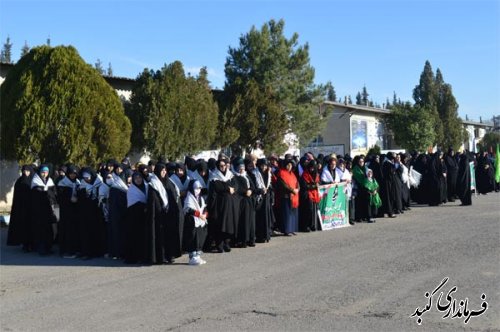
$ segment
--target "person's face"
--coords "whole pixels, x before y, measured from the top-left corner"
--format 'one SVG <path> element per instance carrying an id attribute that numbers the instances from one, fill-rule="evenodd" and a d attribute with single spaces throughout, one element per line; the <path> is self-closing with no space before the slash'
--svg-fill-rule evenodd
<path id="1" fill-rule="evenodd" d="M 182 168 L 177 168 L 176 172 L 178 176 L 182 177 L 184 174 L 184 169 Z"/>
<path id="2" fill-rule="evenodd" d="M 152 173 L 154 172 L 155 166 L 156 165 L 149 165 L 148 168 L 149 172 Z"/>
<path id="3" fill-rule="evenodd" d="M 164 167 L 160 172 L 160 174 L 161 178 L 165 178 L 165 177 L 167 173 L 167 171 Z"/>
<path id="4" fill-rule="evenodd" d="M 114 166 L 110 164 L 109 163 L 106 167 L 108 171 L 108 172 L 112 172 L 114 170 Z"/>
<path id="5" fill-rule="evenodd" d="M 23 170 L 23 175 L 27 177 L 29 177 L 31 173 L 31 171 L 27 169 L 25 170 Z"/>
<path id="6" fill-rule="evenodd" d="M 138 175 L 137 175 L 133 177 L 133 181 L 137 186 L 141 186 L 143 184 L 143 180 L 142 176 Z"/>
<path id="7" fill-rule="evenodd" d="M 401 162 L 401 158 L 400 155 L 396 155 L 396 160 L 397 162 Z"/>
<path id="8" fill-rule="evenodd" d="M 243 174 L 245 172 L 245 168 L 240 166 L 238 169 L 238 173 L 240 174 Z"/>
<path id="9" fill-rule="evenodd" d="M 63 177 L 64 175 L 65 177 L 65 172 L 61 170 L 58 171 L 59 176 Z"/>
<path id="10" fill-rule="evenodd" d="M 90 184 L 91 184 L 91 178 L 89 177 L 85 177 L 84 180 L 86 182 Z"/>
<path id="11" fill-rule="evenodd" d="M 41 177 L 44 179 L 48 177 L 48 171 L 44 171 L 40 172 Z"/>
<path id="12" fill-rule="evenodd" d="M 364 164 L 364 159 L 362 158 L 360 158 L 358 162 L 359 167 L 360 166 L 363 166 Z"/>
<path id="13" fill-rule="evenodd" d="M 198 171 L 201 176 L 204 177 L 206 175 L 206 171 L 204 170 L 200 170 Z"/>
<path id="14" fill-rule="evenodd" d="M 69 176 L 70 179 L 72 180 L 76 179 L 77 175 L 76 173 L 70 173 Z"/>
<path id="15" fill-rule="evenodd" d="M 128 176 L 130 177 L 127 177 L 127 183 L 129 186 L 132 182 L 132 176 Z"/>
<path id="16" fill-rule="evenodd" d="M 225 162 L 221 162 L 219 165 L 219 167 L 218 167 L 221 172 L 225 172 L 227 168 L 227 166 Z"/>
<path id="17" fill-rule="evenodd" d="M 266 172 L 268 168 L 269 167 L 265 164 L 261 164 L 263 165 L 260 165 L 260 169 L 262 172 Z"/>
<path id="18" fill-rule="evenodd" d="M 123 170 L 121 167 L 117 167 L 115 171 L 117 175 L 118 174 L 119 175 L 120 174 L 124 171 Z"/>
<path id="19" fill-rule="evenodd" d="M 272 166 L 274 167 L 278 167 L 278 161 L 276 160 L 272 160 L 271 163 Z"/>
<path id="20" fill-rule="evenodd" d="M 292 170 L 293 166 L 291 163 L 287 163 L 286 167 L 287 171 L 291 172 L 290 171 Z"/>
<path id="21" fill-rule="evenodd" d="M 336 160 L 332 159 L 329 163 L 331 169 L 334 169 L 336 166 Z"/>
<path id="22" fill-rule="evenodd" d="M 251 172 L 255 167 L 254 163 L 252 162 L 253 163 L 249 163 L 247 166 L 248 171 Z"/>
<path id="23" fill-rule="evenodd" d="M 368 179 L 369 178 L 372 178 L 373 174 L 373 172 L 369 171 L 367 174 Z"/>
<path id="24" fill-rule="evenodd" d="M 343 172 L 345 169 L 345 163 L 343 163 L 339 165 L 339 167 Z"/>

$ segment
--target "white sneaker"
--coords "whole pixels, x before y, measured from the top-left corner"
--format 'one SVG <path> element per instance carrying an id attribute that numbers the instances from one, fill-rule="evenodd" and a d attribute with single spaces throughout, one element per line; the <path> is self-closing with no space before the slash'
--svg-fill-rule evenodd
<path id="1" fill-rule="evenodd" d="M 208 263 L 207 262 L 199 256 L 197 256 L 199 260 L 201 265 Z"/>
<path id="2" fill-rule="evenodd" d="M 200 260 L 199 256 L 193 256 L 189 261 L 189 265 L 194 265 L 192 266 L 200 265 L 202 264 Z"/>

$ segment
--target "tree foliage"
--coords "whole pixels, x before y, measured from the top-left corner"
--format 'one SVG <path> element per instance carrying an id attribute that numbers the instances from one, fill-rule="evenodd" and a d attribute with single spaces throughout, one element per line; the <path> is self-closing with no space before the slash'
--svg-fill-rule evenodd
<path id="1" fill-rule="evenodd" d="M 451 85 L 446 83 L 439 68 L 434 76 L 430 62 L 426 61 L 423 72 L 421 74 L 419 83 L 413 91 L 413 95 L 416 105 L 424 107 L 433 110 L 433 117 L 429 119 L 434 123 L 434 129 L 436 134 L 434 144 L 444 148 L 453 147 L 456 149 L 463 143 L 465 138 L 462 121 L 458 114 L 458 104 L 453 94 Z"/>
<path id="2" fill-rule="evenodd" d="M 194 153 L 210 147 L 215 137 L 218 115 L 218 108 L 211 91 L 206 76 L 206 69 L 201 69 L 199 77 L 186 77 L 182 63 L 177 61 L 156 71 L 145 69 L 139 76 L 132 92 L 131 104 L 127 111 L 133 127 L 132 139 L 133 149 L 140 151 L 145 150 L 156 156 L 164 156 L 170 159 L 174 159 L 186 154 Z"/>
<path id="3" fill-rule="evenodd" d="M 402 105 L 393 106 L 392 110 L 387 122 L 389 127 L 394 134 L 394 139 L 399 146 L 411 151 L 426 151 L 428 147 L 433 146 L 435 139 L 434 125 L 428 120 L 436 115 L 434 110 L 417 105 L 413 106 L 408 102 Z"/>
<path id="4" fill-rule="evenodd" d="M 25 41 L 24 45 L 21 50 L 21 57 L 22 57 L 27 54 L 29 53 L 30 49 L 29 44 L 28 46 L 27 41 Z"/>
<path id="5" fill-rule="evenodd" d="M 252 145 L 254 142 L 246 140 L 257 137 L 260 141 L 270 142 L 274 140 L 263 136 L 272 134 L 281 137 L 287 132 L 294 132 L 297 136 L 301 145 L 305 145 L 322 130 L 325 123 L 318 111 L 319 105 L 324 99 L 317 97 L 325 95 L 324 91 L 313 84 L 314 70 L 310 64 L 308 43 L 302 46 L 298 42 L 298 34 L 294 33 L 289 39 L 284 36 L 284 20 L 277 21 L 271 20 L 263 25 L 259 31 L 254 27 L 247 33 L 241 36 L 238 48 L 229 48 L 225 66 L 226 82 L 224 90 L 226 95 L 227 105 L 222 113 L 236 112 L 240 118 L 246 115 L 255 117 L 248 120 L 246 124 L 252 124 L 251 131 L 259 135 L 247 135 L 240 130 L 236 143 L 242 146 Z M 258 94 L 260 99 L 268 103 L 258 105 L 244 101 L 245 97 L 250 97 L 247 91 L 252 91 L 253 101 Z M 255 113 L 254 109 L 261 109 L 260 114 L 266 112 L 274 116 L 257 116 L 259 112 Z M 261 129 L 267 126 L 276 130 L 275 134 Z"/>
<path id="6" fill-rule="evenodd" d="M 12 45 L 13 45 L 10 41 L 10 37 L 7 37 L 6 41 L 3 45 L 2 49 L 0 53 L 0 62 L 7 63 L 12 63 L 12 58 L 11 60 L 12 54 Z"/>
<path id="7" fill-rule="evenodd" d="M 491 151 L 496 151 L 496 145 L 499 144 L 500 146 L 500 133 L 496 132 L 487 132 L 478 144 L 479 149 L 482 151 L 486 151 L 490 152 Z"/>
<path id="8" fill-rule="evenodd" d="M 1 149 L 3 158 L 16 160 L 22 163 L 28 163 L 40 160 L 60 164 L 67 162 L 92 165 L 101 160 L 112 157 L 117 158 L 124 156 L 129 151 L 131 126 L 124 112 L 123 106 L 117 94 L 92 66 L 85 63 L 75 48 L 60 46 L 52 48 L 48 46 L 40 46 L 33 49 L 18 61 L 10 71 L 0 89 L 1 105 Z"/>

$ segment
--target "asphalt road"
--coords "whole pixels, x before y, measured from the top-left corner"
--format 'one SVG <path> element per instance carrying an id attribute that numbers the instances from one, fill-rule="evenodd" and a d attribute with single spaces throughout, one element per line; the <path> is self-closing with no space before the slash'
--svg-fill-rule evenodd
<path id="1" fill-rule="evenodd" d="M 83 261 L 21 253 L 20 248 L 5 247 L 6 229 L 2 229 L 0 300 L 0 331 L 36 330 L 41 331 L 161 331 L 184 330 L 219 331 L 252 330 L 257 331 L 437 331 L 500 331 L 500 193 L 473 198 L 473 207 L 460 207 L 457 202 L 438 207 L 417 207 L 395 219 L 378 219 L 375 224 L 365 224 L 329 231 L 301 234 L 291 238 L 275 237 L 270 243 L 222 254 L 205 254 L 206 265 L 194 267 L 187 265 L 187 257 L 181 257 L 175 265 L 152 266 L 126 266 L 116 261 L 101 259 Z M 463 318 L 441 318 L 445 314 L 437 310 L 435 304 L 440 291 L 446 296 L 454 285 L 458 289 L 450 295 L 458 302 L 468 297 L 468 311 L 480 311 L 482 302 L 481 295 L 485 294 L 488 308 L 481 316 L 472 317 L 466 325 Z M 431 309 L 422 315 L 422 324 L 418 325 L 415 318 L 410 318 L 417 308 L 423 309 L 428 302 L 425 293 L 433 291 L 446 276 L 450 279 L 434 297 Z"/>

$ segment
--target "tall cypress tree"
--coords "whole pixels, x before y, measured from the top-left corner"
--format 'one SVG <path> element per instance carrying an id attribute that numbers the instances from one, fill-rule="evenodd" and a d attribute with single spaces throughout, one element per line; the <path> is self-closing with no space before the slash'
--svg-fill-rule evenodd
<path id="1" fill-rule="evenodd" d="M 21 50 L 21 57 L 22 57 L 28 53 L 29 53 L 30 49 L 30 48 L 27 43 L 26 40 L 24 44 L 24 45 Z"/>
<path id="2" fill-rule="evenodd" d="M 356 95 L 356 105 L 363 105 L 362 97 L 361 92 L 358 92 Z"/>
<path id="3" fill-rule="evenodd" d="M 368 99 L 369 94 L 368 93 L 366 87 L 367 86 L 363 86 L 362 92 L 361 95 L 361 99 L 362 105 L 367 106 L 372 106 L 373 102 L 370 103 Z"/>
<path id="4" fill-rule="evenodd" d="M 419 84 L 413 89 L 413 96 L 416 105 L 429 110 L 429 121 L 434 124 L 435 136 L 435 144 L 441 143 L 443 141 L 444 137 L 443 125 L 439 116 L 438 109 L 438 90 L 436 81 L 430 62 L 426 60 L 424 67 L 424 69 L 420 76 Z"/>

